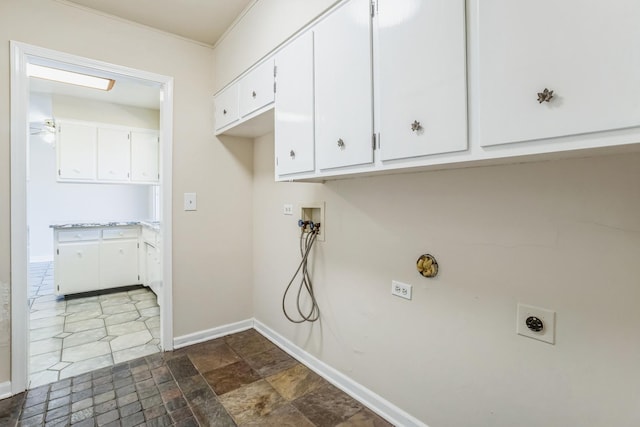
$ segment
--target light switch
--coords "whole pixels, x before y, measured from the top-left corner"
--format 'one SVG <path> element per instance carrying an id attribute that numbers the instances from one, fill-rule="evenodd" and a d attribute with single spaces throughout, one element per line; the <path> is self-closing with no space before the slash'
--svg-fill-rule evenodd
<path id="1" fill-rule="evenodd" d="M 187 211 L 196 211 L 197 209 L 197 200 L 196 193 L 184 193 L 184 210 Z"/>

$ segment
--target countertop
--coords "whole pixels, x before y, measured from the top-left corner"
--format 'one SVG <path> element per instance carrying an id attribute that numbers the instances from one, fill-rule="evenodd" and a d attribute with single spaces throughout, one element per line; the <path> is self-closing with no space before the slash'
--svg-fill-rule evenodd
<path id="1" fill-rule="evenodd" d="M 131 226 L 142 226 L 156 230 L 159 230 L 161 224 L 157 221 L 119 221 L 115 222 L 84 222 L 62 223 L 52 224 L 48 227 L 55 229 L 90 228 L 118 227 Z"/>

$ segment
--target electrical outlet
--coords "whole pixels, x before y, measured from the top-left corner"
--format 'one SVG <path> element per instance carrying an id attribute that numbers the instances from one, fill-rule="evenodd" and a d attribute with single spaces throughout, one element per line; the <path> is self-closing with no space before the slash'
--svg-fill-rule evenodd
<path id="1" fill-rule="evenodd" d="M 283 207 L 283 214 L 285 215 L 289 215 L 289 216 L 293 215 L 293 205 L 289 204 L 284 204 Z"/>
<path id="2" fill-rule="evenodd" d="M 521 304 L 517 304 L 517 334 L 552 344 L 555 344 L 555 312 L 543 308 Z"/>
<path id="3" fill-rule="evenodd" d="M 392 286 L 391 291 L 392 295 L 393 295 L 410 300 L 412 299 L 412 285 L 403 283 L 396 281 L 392 281 Z"/>

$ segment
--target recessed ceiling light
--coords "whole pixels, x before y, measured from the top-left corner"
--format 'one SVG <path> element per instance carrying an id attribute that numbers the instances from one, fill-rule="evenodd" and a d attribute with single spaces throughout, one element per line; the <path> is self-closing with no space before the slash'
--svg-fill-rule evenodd
<path id="1" fill-rule="evenodd" d="M 27 75 L 33 77 L 71 84 L 108 91 L 111 90 L 116 80 L 94 76 L 43 66 L 32 64 L 27 64 Z"/>

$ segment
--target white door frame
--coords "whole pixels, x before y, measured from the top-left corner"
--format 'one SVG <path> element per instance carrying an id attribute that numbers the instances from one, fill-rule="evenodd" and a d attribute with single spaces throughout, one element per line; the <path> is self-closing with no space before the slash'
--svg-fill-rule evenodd
<path id="1" fill-rule="evenodd" d="M 11 60 L 11 216 L 11 390 L 14 395 L 25 390 L 28 383 L 28 325 L 29 318 L 28 303 L 28 281 L 27 188 L 27 161 L 29 90 L 29 79 L 26 72 L 27 64 L 35 58 L 42 58 L 90 68 L 154 82 L 160 86 L 160 166 L 162 263 L 163 278 L 160 335 L 161 346 L 164 351 L 173 350 L 172 269 L 172 150 L 173 120 L 173 77 L 156 74 L 64 53 L 11 40 L 10 44 Z"/>

